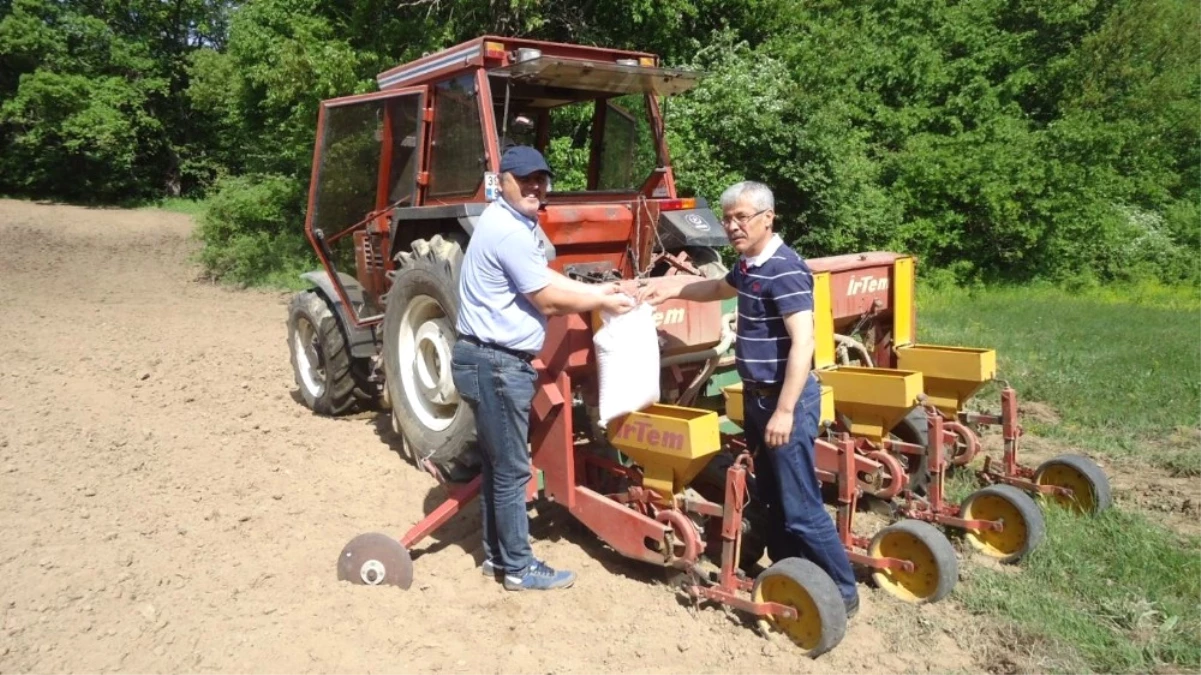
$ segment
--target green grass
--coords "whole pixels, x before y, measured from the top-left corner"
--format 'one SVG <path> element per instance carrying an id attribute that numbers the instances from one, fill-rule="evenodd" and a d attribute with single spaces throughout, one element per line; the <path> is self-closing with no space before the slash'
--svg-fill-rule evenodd
<path id="1" fill-rule="evenodd" d="M 1023 419 L 1028 432 L 1113 457 L 1132 470 L 1149 463 L 1182 475 L 1201 475 L 1198 428 L 1201 400 L 1201 299 L 1197 290 L 1156 286 L 1115 287 L 1078 292 L 1035 286 L 975 290 L 947 289 L 919 291 L 919 334 L 920 342 L 997 348 L 1000 374 L 1017 389 L 1021 399 L 1049 404 L 1061 419 Z M 968 566 L 954 597 L 970 610 L 994 617 L 1018 636 L 1015 650 L 1032 649 L 1043 659 L 1043 667 L 1066 672 L 1146 672 L 1157 669 L 1196 671 L 1201 667 L 1201 541 L 1169 530 L 1139 514 L 1115 508 L 1095 518 L 1080 518 L 1057 508 L 1044 508 L 1048 539 L 1016 570 L 995 571 L 978 565 Z M 947 494 L 957 502 L 978 486 L 962 471 L 947 482 Z M 977 399 L 987 407 L 996 409 L 996 387 L 989 385 Z"/>
<path id="2" fill-rule="evenodd" d="M 1113 457 L 1147 462 L 1183 475 L 1201 475 L 1198 428 L 1201 403 L 1201 294 L 1197 289 L 1150 286 L 1097 288 L 1073 294 L 1058 288 L 1033 286 L 976 290 L 948 289 L 919 291 L 919 342 L 996 348 L 1000 376 L 1017 389 L 1020 399 L 1051 405 L 1061 418 L 1058 422 L 1028 419 L 1023 423 L 1030 432 Z M 978 396 L 995 410 L 996 388 L 992 384 Z"/>
<path id="3" fill-rule="evenodd" d="M 1165 666 L 1196 671 L 1201 663 L 1201 544 L 1196 539 L 1183 539 L 1139 515 L 1113 509 L 1086 521 L 1057 507 L 1045 509 L 1048 540 L 1022 562 L 1023 569 L 1016 574 L 972 566 L 964 583 L 957 586 L 956 598 L 971 611 L 1006 617 L 1020 627 L 1019 631 L 1046 646 L 1047 659 L 1057 670 L 1114 673 L 1148 672 Z"/>
<path id="4" fill-rule="evenodd" d="M 158 201 L 145 204 L 137 208 L 146 209 L 156 209 L 189 215 L 198 218 L 203 214 L 207 203 L 203 200 L 199 200 L 183 198 L 165 198 Z"/>

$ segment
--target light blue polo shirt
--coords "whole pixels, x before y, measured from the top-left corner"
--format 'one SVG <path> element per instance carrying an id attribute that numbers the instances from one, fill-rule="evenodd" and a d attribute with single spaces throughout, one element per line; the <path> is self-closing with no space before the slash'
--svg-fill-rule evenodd
<path id="1" fill-rule="evenodd" d="M 545 335 L 546 317 L 524 296 L 548 286 L 551 277 L 542 243 L 535 234 L 537 222 L 518 214 L 501 197 L 488 206 L 481 215 L 469 242 L 460 274 L 459 291 L 461 304 L 456 328 L 460 335 L 470 335 L 482 341 L 533 354 L 541 350 Z"/>

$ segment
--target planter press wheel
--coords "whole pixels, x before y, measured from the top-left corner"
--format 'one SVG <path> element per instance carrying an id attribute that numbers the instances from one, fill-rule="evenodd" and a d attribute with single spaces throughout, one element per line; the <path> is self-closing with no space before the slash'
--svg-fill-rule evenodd
<path id="1" fill-rule="evenodd" d="M 1062 455 L 1043 462 L 1035 472 L 1035 482 L 1039 485 L 1046 485 L 1069 488 L 1073 491 L 1073 496 L 1048 495 L 1053 501 L 1078 513 L 1094 515 L 1108 508 L 1111 504 L 1111 491 L 1107 476 L 1098 465 L 1088 458 L 1078 455 Z"/>
<path id="2" fill-rule="evenodd" d="M 339 555 L 337 566 L 337 576 L 340 581 L 348 581 L 357 585 L 393 585 L 407 590 L 411 585 L 413 578 L 413 564 L 409 551 L 398 541 L 382 533 L 366 533 L 357 536 L 347 543 Z"/>
<path id="3" fill-rule="evenodd" d="M 795 557 L 782 559 L 771 566 L 756 578 L 752 591 L 752 600 L 756 602 L 774 602 L 792 607 L 797 611 L 797 618 L 769 617 L 761 618 L 758 623 L 760 630 L 768 636 L 773 629 L 782 633 L 804 651 L 805 655 L 814 658 L 834 648 L 844 637 L 847 623 L 846 608 L 833 580 L 815 564 L 807 560 Z"/>
<path id="4" fill-rule="evenodd" d="M 919 455 L 911 455 L 895 451 L 894 456 L 898 459 L 905 472 L 906 480 L 906 488 L 919 495 L 925 495 L 931 479 L 931 469 L 928 455 L 924 452 Z M 925 447 L 928 445 L 928 422 L 925 410 L 920 407 L 915 407 L 890 431 L 890 435 L 902 441 Z M 939 466 L 932 469 L 938 470 Z"/>
<path id="5" fill-rule="evenodd" d="M 961 517 L 968 520 L 1002 521 L 1003 531 L 965 529 L 965 538 L 975 550 L 1006 563 L 1017 562 L 1041 543 L 1045 533 L 1045 524 L 1042 514 L 1034 500 L 1026 493 L 1011 485 L 993 485 L 972 493 L 962 502 Z"/>
<path id="6" fill-rule="evenodd" d="M 910 573 L 900 569 L 880 569 L 872 571 L 872 577 L 877 586 L 895 597 L 908 602 L 919 603 L 933 603 L 945 598 L 953 589 L 958 579 L 958 562 L 953 547 L 944 534 L 930 524 L 915 520 L 904 520 L 880 530 L 873 538 L 868 548 L 868 554 L 875 558 L 894 558 L 913 562 L 914 568 Z"/>

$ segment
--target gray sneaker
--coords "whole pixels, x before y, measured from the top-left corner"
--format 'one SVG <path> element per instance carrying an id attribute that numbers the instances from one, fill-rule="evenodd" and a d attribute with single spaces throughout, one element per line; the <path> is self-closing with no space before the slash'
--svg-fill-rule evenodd
<path id="1" fill-rule="evenodd" d="M 506 590 L 514 591 L 529 590 L 546 590 L 568 588 L 572 586 L 576 578 L 575 572 L 563 570 L 558 571 L 535 559 L 521 575 L 506 574 L 503 583 Z"/>
<path id="2" fill-rule="evenodd" d="M 482 564 L 480 568 L 483 576 L 495 578 L 498 582 L 503 574 L 503 570 L 490 559 L 486 559 Z"/>

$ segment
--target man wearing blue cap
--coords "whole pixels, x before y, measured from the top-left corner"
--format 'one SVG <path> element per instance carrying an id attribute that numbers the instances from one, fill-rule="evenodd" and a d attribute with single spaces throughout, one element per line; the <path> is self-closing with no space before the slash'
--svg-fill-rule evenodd
<path id="1" fill-rule="evenodd" d="M 467 248 L 459 279 L 460 309 L 457 321 L 458 340 L 453 348 L 452 365 L 454 384 L 475 415 L 482 460 L 481 498 L 484 560 L 482 570 L 486 576 L 502 576 L 507 590 L 544 590 L 570 587 L 576 578 L 573 572 L 554 569 L 534 557 L 529 542 L 525 492 L 531 473 L 527 447 L 530 412 L 537 374 L 531 362 L 544 344 L 546 317 L 601 310 L 620 315 L 633 307 L 632 297 L 621 293 L 618 284 L 591 285 L 572 280 L 549 268 L 538 232 L 538 216 L 552 173 L 541 153 L 527 145 L 509 148 L 501 158 L 501 197 L 484 209 Z"/>

